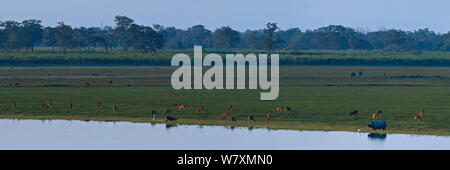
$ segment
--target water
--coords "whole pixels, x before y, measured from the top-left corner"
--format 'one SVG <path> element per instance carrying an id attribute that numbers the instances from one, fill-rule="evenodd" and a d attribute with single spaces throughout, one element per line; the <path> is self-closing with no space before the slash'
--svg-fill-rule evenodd
<path id="1" fill-rule="evenodd" d="M 28 120 L 0 119 L 0 149 L 168 149 L 172 150 L 185 149 L 270 149 L 370 149 L 450 149 L 450 137 L 426 135 L 384 134 L 374 134 L 350 132 L 338 132 L 306 131 L 284 130 L 252 129 L 241 127 L 207 126 L 189 125 L 167 126 L 163 124 L 112 122 L 53 120 Z"/>

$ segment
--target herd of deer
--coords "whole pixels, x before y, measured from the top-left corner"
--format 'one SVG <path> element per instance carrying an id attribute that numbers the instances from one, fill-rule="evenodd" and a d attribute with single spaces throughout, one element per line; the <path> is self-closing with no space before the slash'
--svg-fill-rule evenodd
<path id="1" fill-rule="evenodd" d="M 418 115 L 416 115 L 418 114 L 414 115 L 414 120 L 416 121 L 420 121 L 424 120 L 422 118 L 424 113 L 424 109 L 421 109 Z M 375 120 L 376 120 L 376 118 L 381 116 L 383 113 L 383 111 L 381 110 L 377 111 L 379 112 L 373 113 L 372 114 L 372 119 Z M 358 114 L 358 110 L 353 110 L 355 111 L 350 112 L 349 115 L 350 116 L 356 115 Z"/>
<path id="2" fill-rule="evenodd" d="M 232 106 L 231 105 L 227 105 L 226 110 L 227 111 L 223 113 L 221 117 L 223 119 L 227 119 L 227 118 L 232 122 L 236 122 L 237 120 L 236 118 L 230 115 L 232 110 Z M 280 106 L 276 107 L 275 112 L 283 112 L 283 110 L 286 112 L 292 112 L 292 110 L 289 106 L 283 107 Z M 419 114 L 414 115 L 414 120 L 417 121 L 423 121 L 424 109 L 421 109 L 419 113 Z M 44 110 L 49 109 L 53 106 L 51 102 L 46 102 L 48 103 L 41 103 L 40 107 L 41 111 Z M 377 112 L 372 114 L 372 118 L 374 121 L 375 119 L 383 114 L 383 113 L 382 109 Z M 177 111 L 181 111 L 185 109 L 185 104 L 177 104 Z M 201 106 L 197 107 L 196 112 L 204 112 L 205 110 L 204 105 L 199 105 Z M 248 122 L 251 123 L 251 122 L 256 123 L 256 121 L 253 115 L 249 115 L 248 118 Z M 265 118 L 266 122 L 270 122 L 272 116 L 271 113 L 268 113 Z M 177 118 L 166 116 L 166 120 L 164 121 L 177 121 Z M 153 121 L 156 117 L 158 113 L 154 110 L 152 110 L 151 114 Z M 359 110 L 355 110 L 351 112 L 350 111 L 349 116 L 357 115 Z M 12 109 L 16 110 L 17 106 L 15 101 L 11 102 Z M 168 109 L 163 112 L 164 115 L 168 115 L 171 111 L 171 109 Z M 114 103 L 113 108 L 113 112 L 118 112 L 118 108 Z M 97 103 L 97 108 L 102 108 L 102 102 L 100 101 L 98 102 Z M 73 105 L 71 101 L 69 104 L 69 108 L 72 109 Z"/>

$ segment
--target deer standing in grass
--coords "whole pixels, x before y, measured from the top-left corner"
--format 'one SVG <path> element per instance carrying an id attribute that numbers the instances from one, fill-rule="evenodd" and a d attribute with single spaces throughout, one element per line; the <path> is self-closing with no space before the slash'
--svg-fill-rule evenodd
<path id="1" fill-rule="evenodd" d="M 12 109 L 16 110 L 16 104 L 14 100 L 11 104 L 12 108 Z"/>
<path id="2" fill-rule="evenodd" d="M 45 109 L 47 109 L 47 105 L 45 103 L 41 103 L 40 108 L 41 111 Z"/>
<path id="3" fill-rule="evenodd" d="M 282 107 L 276 107 L 275 113 L 276 112 L 281 112 L 283 110 Z"/>
<path id="4" fill-rule="evenodd" d="M 177 109 L 177 110 L 181 111 L 179 110 L 184 110 L 185 109 L 185 105 L 183 104 L 178 104 Z"/>
<path id="5" fill-rule="evenodd" d="M 228 112 L 224 112 L 222 115 L 222 119 L 224 119 L 228 117 Z"/>
<path id="6" fill-rule="evenodd" d="M 415 115 L 414 118 L 415 121 L 422 121 L 422 119 L 419 115 Z"/>
<path id="7" fill-rule="evenodd" d="M 268 123 L 271 119 L 271 114 L 269 112 L 266 116 L 266 120 Z"/>
<path id="8" fill-rule="evenodd" d="M 373 113 L 372 116 L 373 120 L 374 120 L 378 117 L 383 113 L 382 110 L 379 110 L 377 113 Z"/>
<path id="9" fill-rule="evenodd" d="M 197 109 L 196 111 L 199 112 L 204 112 L 204 106 L 202 105 L 200 105 Z"/>
<path id="10" fill-rule="evenodd" d="M 227 105 L 227 112 L 231 112 L 232 108 L 232 105 Z"/>

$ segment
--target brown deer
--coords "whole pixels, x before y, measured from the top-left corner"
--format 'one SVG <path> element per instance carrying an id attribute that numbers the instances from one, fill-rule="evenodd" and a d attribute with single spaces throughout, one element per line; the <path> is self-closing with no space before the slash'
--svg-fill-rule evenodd
<path id="1" fill-rule="evenodd" d="M 415 121 L 422 121 L 422 119 L 419 115 L 415 115 L 414 118 Z"/>
<path id="2" fill-rule="evenodd" d="M 355 110 L 351 112 L 350 111 L 349 116 L 356 115 L 357 115 L 358 111 L 359 110 Z"/>
<path id="3" fill-rule="evenodd" d="M 282 107 L 276 107 L 275 113 L 276 112 L 281 112 L 282 111 Z"/>
<path id="4" fill-rule="evenodd" d="M 202 105 L 200 105 L 197 109 L 196 111 L 199 112 L 204 112 L 204 106 Z"/>
<path id="5" fill-rule="evenodd" d="M 227 105 L 227 112 L 231 112 L 232 108 L 232 105 Z"/>
<path id="6" fill-rule="evenodd" d="M 252 120 L 255 124 L 256 122 L 256 121 L 252 115 L 250 115 L 249 114 L 248 119 L 249 124 Z"/>
<path id="7" fill-rule="evenodd" d="M 228 112 L 224 112 L 222 115 L 222 119 L 224 119 L 228 117 Z"/>
<path id="8" fill-rule="evenodd" d="M 185 105 L 183 104 L 178 104 L 177 109 L 177 110 L 181 111 L 179 110 L 184 110 L 185 109 Z"/>
<path id="9" fill-rule="evenodd" d="M 115 104 L 113 106 L 113 112 L 117 112 L 118 110 Z"/>
<path id="10" fill-rule="evenodd" d="M 383 113 L 382 110 L 379 110 L 377 113 L 373 113 L 372 116 L 373 120 L 374 120 L 378 117 Z"/>
<path id="11" fill-rule="evenodd" d="M 45 103 L 41 103 L 40 108 L 42 112 L 43 109 L 47 109 L 47 105 Z"/>
<path id="12" fill-rule="evenodd" d="M 102 108 L 102 103 L 103 102 L 99 101 L 97 103 L 97 108 Z"/>
<path id="13" fill-rule="evenodd" d="M 16 104 L 14 100 L 11 104 L 12 108 L 12 109 L 16 110 Z"/>
<path id="14" fill-rule="evenodd" d="M 424 112 L 424 109 L 421 109 L 419 113 L 420 116 L 423 116 Z"/>
<path id="15" fill-rule="evenodd" d="M 271 119 L 271 114 L 269 112 L 266 116 L 266 121 L 270 121 Z"/>

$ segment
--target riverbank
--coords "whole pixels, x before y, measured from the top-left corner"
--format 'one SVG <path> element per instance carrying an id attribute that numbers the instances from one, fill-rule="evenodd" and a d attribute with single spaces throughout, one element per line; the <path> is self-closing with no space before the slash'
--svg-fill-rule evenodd
<path id="1" fill-rule="evenodd" d="M 375 133 L 398 134 L 430 135 L 441 136 L 450 136 L 449 132 L 444 130 L 430 131 L 421 131 L 419 132 L 411 130 L 399 129 L 388 129 L 384 131 L 380 130 L 375 131 L 367 127 L 361 126 L 341 126 L 322 124 L 305 123 L 293 122 L 283 122 L 279 121 L 263 122 L 249 123 L 246 121 L 237 121 L 235 124 L 227 120 L 204 120 L 184 119 L 180 119 L 176 122 L 170 122 L 166 123 L 163 118 L 156 118 L 154 121 L 150 118 L 141 118 L 119 117 L 93 117 L 71 116 L 41 116 L 19 115 L 0 115 L 0 119 L 16 119 L 20 120 L 23 119 L 46 120 L 68 120 L 91 121 L 116 122 L 148 123 L 152 124 L 159 123 L 164 123 L 171 125 L 179 125 L 222 126 L 230 128 L 239 127 L 246 127 L 250 129 L 255 128 L 263 128 L 273 130 L 287 130 L 310 131 L 335 131 L 358 132 L 359 128 L 361 133 Z"/>

